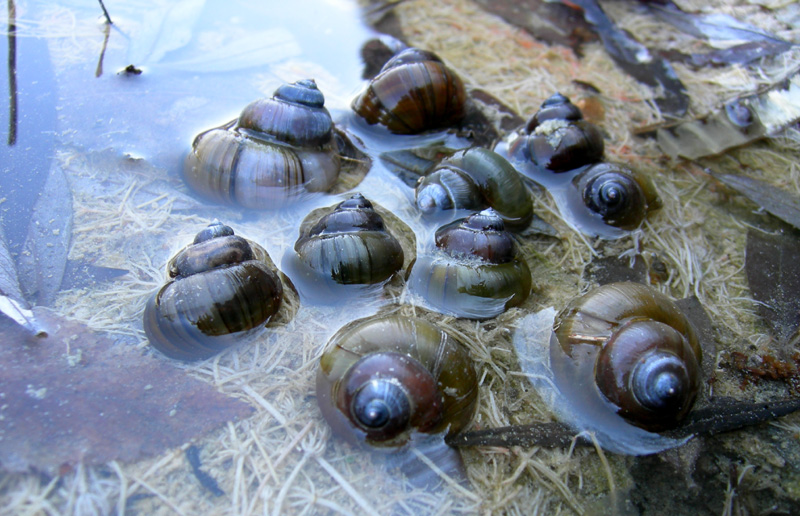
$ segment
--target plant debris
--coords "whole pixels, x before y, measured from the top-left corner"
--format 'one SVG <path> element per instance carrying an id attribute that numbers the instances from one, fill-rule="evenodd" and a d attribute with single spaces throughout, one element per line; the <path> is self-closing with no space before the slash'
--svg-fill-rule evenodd
<path id="1" fill-rule="evenodd" d="M 745 269 L 747 280 L 754 299 L 758 301 L 757 310 L 779 341 L 786 342 L 800 329 L 800 240 L 796 233 L 788 231 L 775 234 L 771 234 L 750 228 L 747 235 Z"/>
<path id="2" fill-rule="evenodd" d="M 51 474 L 63 473 L 82 463 L 89 465 L 101 464 L 114 460 L 131 461 L 162 452 L 212 430 L 232 419 L 245 417 L 253 411 L 249 405 L 218 392 L 211 387 L 160 360 L 124 344 L 115 343 L 84 326 L 41 310 L 36 310 L 35 315 L 52 330 L 49 338 L 34 340 L 16 325 L 0 321 L 0 390 L 0 464 L 3 469 L 16 472 L 34 470 Z"/>
<path id="3" fill-rule="evenodd" d="M 720 174 L 712 172 L 712 176 L 757 204 L 763 209 L 796 228 L 800 229 L 800 198 L 790 193 L 762 181 L 745 176 L 730 174 Z"/>

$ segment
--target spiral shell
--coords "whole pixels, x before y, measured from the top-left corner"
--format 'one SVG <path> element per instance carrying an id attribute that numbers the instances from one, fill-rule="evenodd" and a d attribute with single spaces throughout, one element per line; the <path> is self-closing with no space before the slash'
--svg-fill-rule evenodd
<path id="1" fill-rule="evenodd" d="M 442 227 L 435 234 L 436 251 L 427 256 L 420 257 L 410 267 L 407 280 L 409 290 L 423 299 L 426 304 L 443 313 L 473 319 L 485 319 L 497 316 L 508 308 L 519 305 L 527 299 L 531 288 L 531 274 L 526 262 L 520 257 L 512 236 L 505 231 L 503 220 L 490 208 Z"/>
<path id="2" fill-rule="evenodd" d="M 604 150 L 604 141 L 599 129 L 593 124 L 584 120 L 579 108 L 570 102 L 568 98 L 560 94 L 555 94 L 545 101 L 538 112 L 533 116 L 526 126 L 525 131 L 510 146 L 509 153 L 515 160 L 527 165 L 519 168 L 523 173 L 534 179 L 538 176 L 569 171 L 588 164 L 597 162 L 602 158 Z"/>
<path id="3" fill-rule="evenodd" d="M 430 173 L 420 179 L 415 191 L 417 207 L 426 215 L 435 216 L 451 211 L 463 209 L 477 211 L 491 206 L 503 219 L 507 228 L 522 229 L 529 225 L 533 216 L 532 203 L 527 189 L 518 173 L 505 158 L 490 150 L 476 147 L 455 154 L 439 163 Z"/>
<path id="4" fill-rule="evenodd" d="M 269 209 L 281 206 L 289 199 L 311 192 L 323 192 L 329 190 L 337 180 L 341 164 L 330 114 L 324 107 L 324 98 L 312 79 L 280 86 L 272 98 L 255 101 L 244 108 L 238 120 L 204 132 L 196 137 L 184 165 L 184 179 L 194 191 L 214 201 L 256 209 Z"/>
<path id="5" fill-rule="evenodd" d="M 360 194 L 356 194 L 341 203 L 330 213 L 323 217 L 315 224 L 301 234 L 294 247 L 300 261 L 317 274 L 321 279 L 343 284 L 373 284 L 382 282 L 388 279 L 403 266 L 404 253 L 397 239 L 388 232 L 381 217 L 374 209 L 373 204 Z"/>
<path id="6" fill-rule="evenodd" d="M 630 230 L 638 228 L 650 211 L 658 209 L 661 205 L 653 185 L 646 177 L 618 164 L 604 162 L 593 165 L 582 171 L 573 178 L 573 184 L 583 204 L 592 214 L 606 225 L 625 230 Z"/>
<path id="7" fill-rule="evenodd" d="M 627 282 L 604 285 L 574 300 L 557 316 L 554 328 L 556 340 L 551 351 L 551 365 L 559 387 L 568 389 L 565 395 L 577 398 L 578 410 L 593 411 L 613 411 L 630 423 L 651 432 L 674 428 L 684 419 L 693 405 L 700 387 L 702 352 L 693 328 L 682 312 L 670 299 L 651 288 L 640 284 Z"/>
<path id="8" fill-rule="evenodd" d="M 386 63 L 379 74 L 369 84 L 366 89 L 353 102 L 353 110 L 370 125 L 380 124 L 394 134 L 417 134 L 428 130 L 446 128 L 457 124 L 464 118 L 466 98 L 465 88 L 460 78 L 443 63 L 439 57 L 432 53 L 414 48 L 408 48 L 397 54 Z"/>
<path id="9" fill-rule="evenodd" d="M 208 358 L 235 344 L 251 332 L 261 329 L 278 310 L 281 304 L 283 289 L 277 273 L 270 268 L 270 261 L 265 249 L 236 235 L 230 227 L 215 222 L 198 234 L 193 243 L 176 254 L 167 265 L 169 280 L 147 303 L 144 314 L 144 329 L 151 345 L 169 357 L 188 361 Z"/>
<path id="10" fill-rule="evenodd" d="M 317 400 L 324 417 L 336 434 L 354 443 L 386 448 L 402 446 L 416 433 L 430 434 L 445 433 L 452 435 L 462 430 L 472 419 L 477 405 L 478 382 L 474 366 L 462 344 L 435 326 L 420 319 L 394 315 L 358 320 L 340 329 L 328 344 L 321 358 L 317 381 Z"/>

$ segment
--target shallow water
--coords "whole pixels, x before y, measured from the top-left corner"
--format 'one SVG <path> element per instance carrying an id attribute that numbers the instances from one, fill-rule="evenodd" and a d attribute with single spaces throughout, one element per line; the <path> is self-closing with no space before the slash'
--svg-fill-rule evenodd
<path id="1" fill-rule="evenodd" d="M 211 205 L 193 197 L 178 177 L 184 156 L 197 132 L 232 120 L 249 101 L 269 95 L 283 82 L 314 77 L 339 125 L 362 135 L 361 149 L 370 153 L 423 144 L 428 137 L 385 138 L 368 132 L 349 112 L 350 100 L 363 86 L 359 48 L 374 33 L 361 22 L 358 7 L 345 0 L 309 0 L 291 3 L 199 0 L 130 0 L 119 6 L 106 2 L 115 25 L 107 27 L 94 0 L 73 0 L 55 5 L 34 1 L 17 3 L 17 66 L 19 120 L 16 145 L 4 147 L 2 192 L 14 208 L 3 211 L 3 224 L 12 252 L 17 252 L 26 236 L 30 208 L 53 164 L 64 171 L 72 190 L 75 222 L 69 259 L 131 271 L 120 279 L 63 290 L 53 304 L 57 311 L 128 346 L 146 347 L 140 316 L 146 299 L 164 280 L 164 263 L 214 217 L 232 224 L 237 232 L 262 244 L 278 266 L 290 255 L 302 220 L 309 211 L 341 201 L 343 193 L 313 196 L 300 206 L 278 212 L 255 213 Z M 219 481 L 225 496 L 214 498 L 199 484 L 178 449 L 128 465 L 97 466 L 66 473 L 58 488 L 34 475 L 6 475 L 2 495 L 10 500 L 47 498 L 58 513 L 107 513 L 125 506 L 131 512 L 235 513 L 270 512 L 414 513 L 520 511 L 505 505 L 512 489 L 525 493 L 541 510 L 591 512 L 593 503 L 616 504 L 606 478 L 616 478 L 622 493 L 643 463 L 612 457 L 610 466 L 591 452 L 554 452 L 541 458 L 549 469 L 540 473 L 528 462 L 510 463 L 496 457 L 526 455 L 518 450 L 469 451 L 465 454 L 472 483 L 446 482 L 431 492 L 407 485 L 401 474 L 385 467 L 386 458 L 361 451 L 330 437 L 312 395 L 317 360 L 323 345 L 342 324 L 386 309 L 419 313 L 395 284 L 385 296 L 350 300 L 347 306 L 301 304 L 293 307 L 293 319 L 254 345 L 175 372 L 199 378 L 257 408 L 254 416 L 197 439 L 204 468 Z M 536 420 L 525 379 L 492 375 L 490 369 L 516 368 L 507 330 L 524 319 L 515 315 L 473 330 L 483 340 L 466 343 L 483 368 L 485 410 L 510 413 L 516 422 Z M 415 214 L 412 191 L 377 160 L 356 188 L 406 224 L 415 235 L 405 235 L 406 266 L 416 250 L 429 246 L 433 229 Z M 37 179 L 9 180 L 17 170 L 30 170 Z M 520 313 L 531 313 L 545 302 L 531 298 Z M 442 324 L 463 332 L 470 327 L 445 318 Z M 569 285 L 577 282 L 575 271 L 559 271 Z M 557 270 L 559 265 L 539 264 L 537 273 Z M 124 67 L 133 64 L 142 75 L 125 74 Z M 548 302 L 576 294 L 568 292 L 545 298 Z M 552 245 L 546 241 L 533 252 L 538 256 Z M 580 494 L 576 503 L 568 489 Z"/>

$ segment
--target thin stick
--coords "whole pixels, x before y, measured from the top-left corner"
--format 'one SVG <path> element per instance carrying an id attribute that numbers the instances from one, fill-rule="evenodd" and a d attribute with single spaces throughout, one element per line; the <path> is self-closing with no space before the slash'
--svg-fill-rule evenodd
<path id="1" fill-rule="evenodd" d="M 103 0 L 98 0 L 103 11 L 105 17 L 108 24 L 113 24 L 113 23 L 105 6 L 103 2 Z"/>
<path id="2" fill-rule="evenodd" d="M 8 145 L 11 146 L 16 143 L 17 135 L 17 121 L 18 117 L 17 112 L 17 82 L 16 59 L 16 8 L 14 0 L 8 0 L 8 63 L 9 85 L 9 126 Z"/>

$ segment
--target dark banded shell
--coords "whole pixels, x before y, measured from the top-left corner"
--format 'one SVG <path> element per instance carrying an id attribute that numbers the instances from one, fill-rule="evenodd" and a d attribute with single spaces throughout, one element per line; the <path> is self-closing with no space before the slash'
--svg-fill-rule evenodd
<path id="1" fill-rule="evenodd" d="M 194 243 L 180 251 L 168 264 L 169 282 L 150 298 L 145 309 L 143 326 L 151 345 L 169 357 L 188 361 L 208 358 L 241 341 L 247 335 L 263 328 L 280 307 L 283 290 L 279 275 L 271 269 L 267 253 L 259 246 L 233 234 L 229 227 L 216 228 L 216 223 L 199 234 Z"/>
<path id="2" fill-rule="evenodd" d="M 461 79 L 440 60 L 435 54 L 414 48 L 408 48 L 396 55 L 385 64 L 381 72 L 353 102 L 353 110 L 370 125 L 380 124 L 394 134 L 415 134 L 434 129 L 440 129 L 458 125 L 465 115 L 466 92 Z"/>

